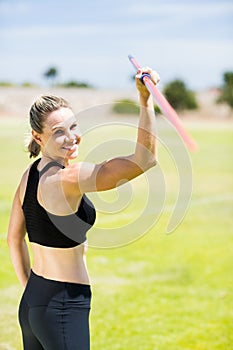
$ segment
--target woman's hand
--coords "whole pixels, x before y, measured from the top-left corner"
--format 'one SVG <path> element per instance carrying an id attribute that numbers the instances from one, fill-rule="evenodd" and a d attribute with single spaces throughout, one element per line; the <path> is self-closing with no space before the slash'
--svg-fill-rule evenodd
<path id="1" fill-rule="evenodd" d="M 142 104 L 147 103 L 147 102 L 150 96 L 150 92 L 147 90 L 146 86 L 142 83 L 140 79 L 142 75 L 142 74 L 146 73 L 150 75 L 151 77 L 151 79 L 155 85 L 160 81 L 160 77 L 158 73 L 150 68 L 151 67 L 141 67 L 143 68 L 139 68 L 135 77 L 136 82 L 136 86 L 139 92 L 140 96 L 140 101 L 144 103 Z"/>

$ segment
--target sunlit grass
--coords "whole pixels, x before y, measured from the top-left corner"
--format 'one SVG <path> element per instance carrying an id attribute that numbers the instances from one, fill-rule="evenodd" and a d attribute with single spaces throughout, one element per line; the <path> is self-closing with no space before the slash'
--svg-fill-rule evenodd
<path id="1" fill-rule="evenodd" d="M 177 195 L 177 176 L 173 165 L 169 161 L 165 151 L 161 149 L 160 161 L 166 174 L 168 197 L 165 203 L 165 210 L 154 227 L 141 238 L 130 244 L 114 249 L 97 249 L 89 247 L 88 264 L 93 293 L 91 320 L 92 349 L 111 350 L 227 350 L 232 348 L 233 338 L 233 297 L 232 291 L 233 279 L 232 275 L 233 239 L 232 221 L 233 213 L 233 180 L 232 176 L 233 168 L 232 156 L 233 152 L 233 130 L 228 128 L 212 129 L 193 129 L 192 133 L 199 144 L 199 151 L 191 156 L 194 178 L 193 198 L 186 216 L 177 229 L 170 236 L 164 233 L 168 222 L 171 209 L 169 205 Z M 23 135 L 26 127 L 19 121 L 10 121 L 1 125 L 0 134 L 1 182 L 0 195 L 0 227 L 1 249 L 0 280 L 1 286 L 0 349 L 21 349 L 20 332 L 17 321 L 17 307 L 22 291 L 13 271 L 5 239 L 11 204 L 15 189 L 24 170 L 30 162 L 26 153 L 23 152 Z M 131 213 L 131 217 L 140 210 L 140 206 L 143 201 L 144 189 L 143 181 L 135 181 L 138 198 L 134 201 Z M 118 226 L 124 225 L 125 221 L 124 213 L 118 213 L 116 222 Z M 106 193 L 106 200 L 114 202 L 118 198 L 116 193 Z M 102 215 L 97 223 L 108 226 L 112 223 Z"/>

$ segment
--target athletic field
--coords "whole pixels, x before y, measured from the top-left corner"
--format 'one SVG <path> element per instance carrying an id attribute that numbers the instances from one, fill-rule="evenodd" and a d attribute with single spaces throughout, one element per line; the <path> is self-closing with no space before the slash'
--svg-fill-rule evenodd
<path id="1" fill-rule="evenodd" d="M 162 213 L 151 229 L 141 238 L 130 244 L 124 244 L 120 247 L 111 249 L 89 248 L 87 262 L 92 285 L 93 295 L 91 317 L 91 334 L 92 350 L 228 350 L 233 349 L 233 232 L 233 129 L 232 122 L 219 123 L 210 121 L 188 123 L 187 127 L 199 145 L 199 151 L 190 155 L 193 173 L 193 186 L 192 199 L 185 217 L 176 230 L 169 235 L 165 232 L 177 192 L 177 172 L 161 146 L 160 162 L 164 163 L 163 170 L 167 185 L 166 189 L 167 195 Z M 6 234 L 11 204 L 20 176 L 30 161 L 23 149 L 23 135 L 26 128 L 22 119 L 2 119 L 0 131 L 1 186 L 0 191 L 0 232 L 1 236 L 0 293 L 1 304 L 0 323 L 0 350 L 22 350 L 20 332 L 17 319 L 17 307 L 22 291 L 13 271 L 6 242 Z M 129 215 L 136 218 L 144 190 L 143 181 L 137 180 L 134 187 L 138 187 L 137 198 Z M 112 221 L 114 225 L 123 226 L 126 219 L 123 211 Z M 109 226 L 108 216 L 105 221 L 101 214 L 96 224 Z M 115 193 L 105 194 L 108 201 L 114 200 Z M 142 215 L 141 220 L 150 220 L 149 215 L 154 215 L 152 210 L 145 219 Z M 156 169 L 151 169 L 151 175 L 156 174 Z M 156 204 L 156 192 L 154 198 Z"/>

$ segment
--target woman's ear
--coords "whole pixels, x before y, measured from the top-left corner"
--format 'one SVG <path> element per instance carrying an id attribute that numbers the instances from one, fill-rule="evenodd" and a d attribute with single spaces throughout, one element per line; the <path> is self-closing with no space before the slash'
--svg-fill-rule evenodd
<path id="1" fill-rule="evenodd" d="M 38 133 L 33 130 L 32 131 L 32 136 L 34 140 L 35 140 L 37 144 L 41 146 L 42 143 L 41 138 L 41 134 Z"/>

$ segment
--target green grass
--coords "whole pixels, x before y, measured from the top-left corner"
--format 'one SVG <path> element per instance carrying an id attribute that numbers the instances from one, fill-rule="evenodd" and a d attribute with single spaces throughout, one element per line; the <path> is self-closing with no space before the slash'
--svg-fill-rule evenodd
<path id="1" fill-rule="evenodd" d="M 199 145 L 199 151 L 191 155 L 194 178 L 192 202 L 184 219 L 177 229 L 170 235 L 164 234 L 170 213 L 169 209 L 164 211 L 156 225 L 143 237 L 132 243 L 116 249 L 101 249 L 89 248 L 88 257 L 88 265 L 92 286 L 93 294 L 91 318 L 91 333 L 92 349 L 111 350 L 228 350 L 233 349 L 233 287 L 232 267 L 233 251 L 233 231 L 232 227 L 233 209 L 233 164 L 232 160 L 233 148 L 233 127 L 209 128 L 205 126 L 191 130 Z M 22 291 L 13 271 L 5 239 L 12 198 L 22 172 L 30 162 L 23 150 L 23 140 L 24 126 L 21 121 L 1 122 L 0 135 L 1 182 L 0 193 L 0 213 L 1 217 L 0 228 L 1 239 L 0 290 L 1 303 L 0 326 L 0 350 L 22 349 L 19 329 L 17 321 L 17 307 Z M 169 182 L 167 203 L 175 198 L 177 190 L 176 186 L 177 180 L 165 151 L 161 148 L 160 163 L 164 162 L 165 176 Z M 140 187 L 137 201 L 134 205 L 135 213 L 140 204 L 144 186 L 138 181 L 135 185 Z M 96 224 L 109 225 L 101 215 Z M 111 193 L 106 194 L 106 199 L 111 200 Z M 121 224 L 121 213 L 116 224 Z M 122 225 L 124 220 L 122 213 Z"/>

